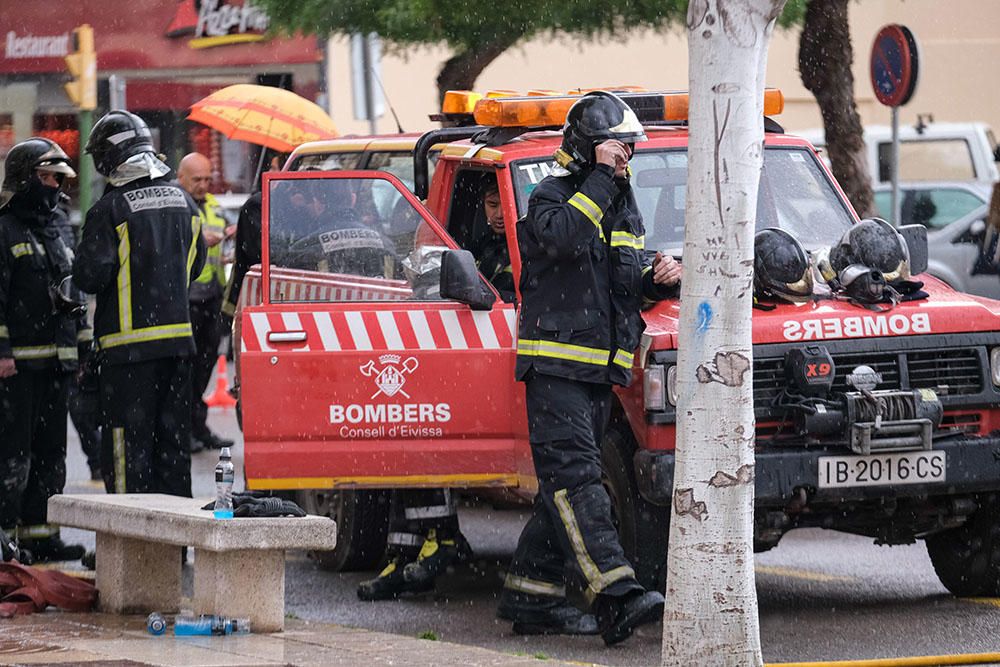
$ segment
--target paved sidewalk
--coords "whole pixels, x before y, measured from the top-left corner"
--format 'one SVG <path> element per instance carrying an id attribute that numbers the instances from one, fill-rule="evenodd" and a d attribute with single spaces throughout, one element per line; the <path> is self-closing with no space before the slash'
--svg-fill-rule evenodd
<path id="1" fill-rule="evenodd" d="M 579 664 L 553 661 L 541 656 L 507 654 L 480 648 L 292 619 L 288 619 L 283 633 L 219 637 L 174 637 L 171 625 L 166 635 L 152 636 L 145 630 L 145 617 L 89 613 L 67 613 L 50 610 L 42 613 L 0 621 L 0 665 L 143 667 L 147 666 L 184 667 L 356 666 L 403 665 L 417 667 L 438 667 L 442 665 L 534 667 Z"/>

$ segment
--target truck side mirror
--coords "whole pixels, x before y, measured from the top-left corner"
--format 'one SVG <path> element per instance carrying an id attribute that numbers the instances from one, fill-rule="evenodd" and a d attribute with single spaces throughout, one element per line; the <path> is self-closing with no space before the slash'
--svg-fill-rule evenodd
<path id="1" fill-rule="evenodd" d="M 440 293 L 443 298 L 450 299 L 469 305 L 473 310 L 491 310 L 496 298 L 495 294 L 483 284 L 478 272 L 474 256 L 467 250 L 448 250 L 442 253 L 442 260 L 440 276 Z"/>
<path id="2" fill-rule="evenodd" d="M 927 270 L 928 264 L 928 254 L 927 231 L 925 226 L 918 224 L 905 225 L 898 228 L 899 233 L 903 236 L 908 248 L 910 256 L 910 274 L 916 275 Z"/>

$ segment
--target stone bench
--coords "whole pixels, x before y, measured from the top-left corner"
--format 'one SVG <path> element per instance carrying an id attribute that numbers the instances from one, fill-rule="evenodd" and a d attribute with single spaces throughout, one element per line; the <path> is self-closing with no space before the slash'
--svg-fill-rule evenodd
<path id="1" fill-rule="evenodd" d="M 249 618 L 253 632 L 274 632 L 284 630 L 284 570 L 286 549 L 332 550 L 336 542 L 335 524 L 329 517 L 215 519 L 210 511 L 200 510 L 210 499 L 194 499 L 158 494 L 79 494 L 53 496 L 48 503 L 48 520 L 54 524 L 96 531 L 96 584 L 100 594 L 100 609 L 114 613 L 177 612 L 181 601 L 182 546 L 195 547 L 193 612 Z"/>

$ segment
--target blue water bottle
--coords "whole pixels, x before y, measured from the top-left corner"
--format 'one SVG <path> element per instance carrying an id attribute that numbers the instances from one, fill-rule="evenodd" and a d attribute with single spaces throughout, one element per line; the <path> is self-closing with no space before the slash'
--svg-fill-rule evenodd
<path id="1" fill-rule="evenodd" d="M 175 636 L 202 636 L 244 634 L 250 633 L 249 619 L 243 618 L 231 618 L 214 615 L 207 615 L 195 616 L 183 615 L 175 618 L 174 631 Z"/>

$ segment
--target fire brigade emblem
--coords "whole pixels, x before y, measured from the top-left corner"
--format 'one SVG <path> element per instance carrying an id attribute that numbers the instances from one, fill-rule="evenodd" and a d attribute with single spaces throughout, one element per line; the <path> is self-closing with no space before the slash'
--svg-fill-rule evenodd
<path id="1" fill-rule="evenodd" d="M 367 377 L 373 377 L 378 390 L 371 398 L 375 398 L 381 394 L 391 397 L 398 393 L 407 398 L 411 398 L 402 388 L 406 380 L 406 376 L 417 368 L 419 363 L 415 357 L 409 357 L 401 362 L 401 355 L 387 354 L 379 357 L 378 362 L 382 368 L 377 367 L 375 362 L 370 360 L 367 364 L 360 367 L 362 374 Z"/>

